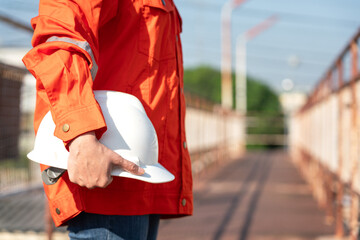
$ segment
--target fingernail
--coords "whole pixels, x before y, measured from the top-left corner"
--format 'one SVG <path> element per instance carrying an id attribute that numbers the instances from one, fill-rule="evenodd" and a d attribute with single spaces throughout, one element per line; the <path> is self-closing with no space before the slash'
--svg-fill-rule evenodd
<path id="1" fill-rule="evenodd" d="M 143 168 L 139 167 L 138 173 L 141 175 L 142 175 L 146 172 L 145 171 Z"/>

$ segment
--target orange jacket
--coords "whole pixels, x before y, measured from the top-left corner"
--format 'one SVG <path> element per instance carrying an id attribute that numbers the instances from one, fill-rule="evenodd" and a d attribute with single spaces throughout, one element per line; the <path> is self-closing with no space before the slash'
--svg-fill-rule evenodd
<path id="1" fill-rule="evenodd" d="M 182 52 L 180 39 L 181 25 L 181 18 L 172 0 L 40 0 L 39 16 L 31 20 L 34 31 L 32 43 L 34 47 L 23 59 L 24 64 L 37 80 L 37 97 L 34 121 L 35 132 L 44 116 L 50 108 L 56 126 L 55 135 L 64 141 L 65 145 L 80 134 L 95 130 L 98 139 L 107 129 L 99 106 L 94 98 L 92 90 L 112 90 L 130 93 L 140 99 L 157 132 L 159 141 L 159 162 L 175 175 L 175 180 L 169 183 L 159 184 L 152 184 L 130 179 L 115 177 L 113 181 L 107 188 L 90 190 L 71 183 L 66 173 L 55 185 L 44 186 L 49 201 L 50 211 L 57 227 L 83 211 L 92 213 L 124 215 L 162 214 L 165 218 L 192 214 L 192 182 L 190 160 L 186 144 L 184 121 L 185 113 L 185 105 L 183 91 L 183 81 Z M 62 128 L 66 123 L 70 128 Z"/>

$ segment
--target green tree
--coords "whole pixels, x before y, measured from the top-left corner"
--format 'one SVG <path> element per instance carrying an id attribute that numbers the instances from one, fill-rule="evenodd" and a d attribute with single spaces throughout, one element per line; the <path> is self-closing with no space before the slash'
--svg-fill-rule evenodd
<path id="1" fill-rule="evenodd" d="M 221 103 L 221 75 L 219 71 L 207 66 L 202 66 L 192 69 L 186 69 L 184 72 L 184 89 L 189 92 L 195 94 L 213 102 L 217 103 Z"/>
<path id="2" fill-rule="evenodd" d="M 252 119 L 253 124 L 248 125 L 247 130 L 248 134 L 284 134 L 284 124 L 282 110 L 277 94 L 268 86 L 260 81 L 248 76 L 247 79 L 247 110 L 249 119 Z M 207 66 L 202 66 L 191 69 L 186 69 L 184 72 L 184 86 L 185 90 L 202 97 L 215 103 L 221 103 L 221 75 L 219 71 Z M 248 144 L 248 148 L 265 148 L 274 147 L 274 145 L 259 145 L 249 146 Z M 235 77 L 233 73 L 233 85 L 235 89 L 234 81 Z M 233 95 L 233 103 L 235 103 L 235 99 Z"/>
<path id="3" fill-rule="evenodd" d="M 184 72 L 184 86 L 185 90 L 202 97 L 206 98 L 206 99 L 216 103 L 221 103 L 221 73 L 217 70 L 208 66 L 201 66 L 196 68 L 190 69 L 186 69 Z M 268 113 L 281 113 L 281 106 L 276 93 L 269 87 L 257 80 L 251 77 L 248 77 L 247 82 L 247 108 L 249 112 Z M 233 73 L 233 83 L 235 78 Z M 233 95 L 233 103 L 235 101 Z"/>
<path id="4" fill-rule="evenodd" d="M 248 112 L 264 113 L 268 114 L 282 114 L 282 109 L 277 94 L 270 88 L 266 85 L 257 80 L 256 80 L 248 76 L 247 83 L 247 108 Z"/>

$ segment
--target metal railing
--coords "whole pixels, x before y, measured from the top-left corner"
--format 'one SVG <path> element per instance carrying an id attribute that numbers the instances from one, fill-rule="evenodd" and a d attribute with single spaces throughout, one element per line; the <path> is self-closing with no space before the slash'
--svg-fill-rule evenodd
<path id="1" fill-rule="evenodd" d="M 358 239 L 359 229 L 359 220 L 360 168 L 359 162 L 360 158 L 359 136 L 360 132 L 359 117 L 360 78 L 359 71 L 359 50 L 360 28 L 319 82 L 300 111 L 291 118 L 290 129 L 290 142 L 292 158 L 313 188 L 314 194 L 320 205 L 326 209 L 328 222 L 336 221 L 336 236 L 341 237 L 349 234 L 352 239 Z"/>
<path id="2" fill-rule="evenodd" d="M 24 111 L 22 102 L 27 101 L 25 92 L 23 88 L 23 80 L 26 73 L 25 69 L 11 66 L 1 63 L 0 64 L 0 193 L 2 194 L 9 191 L 16 191 L 20 188 L 25 188 L 30 184 L 39 180 L 39 177 L 32 173 L 35 168 L 38 172 L 38 166 L 29 163 L 25 158 L 26 153 L 30 150 L 29 146 L 33 141 L 33 133 L 32 114 Z"/>
<path id="3" fill-rule="evenodd" d="M 215 161 L 241 155 L 244 151 L 245 147 L 245 117 L 236 112 L 224 109 L 219 105 L 192 94 L 185 92 L 187 106 L 186 121 L 187 143 L 193 163 L 193 173 L 196 174 L 209 164 Z M 26 160 L 26 153 L 30 151 L 32 147 L 34 139 L 33 126 L 32 122 L 33 116 L 32 108 L 27 106 L 25 111 L 21 109 L 18 123 L 14 123 L 19 129 L 17 135 L 13 133 L 12 137 L 17 146 L 12 146 L 19 152 L 9 159 L 0 158 L 0 192 L 13 191 L 31 185 L 41 183 L 39 169 L 39 165 Z M 35 94 L 34 86 L 26 87 L 22 89 L 21 96 L 16 96 L 20 102 L 27 101 L 34 98 Z M 0 111 L 1 119 L 6 119 L 8 113 L 5 111 Z M 0 142 L 7 141 L 6 136 L 0 132 Z M 0 148 L 4 146 L 0 144 Z"/>
<path id="4" fill-rule="evenodd" d="M 193 94 L 185 93 L 187 106 L 186 117 L 186 128 L 187 140 L 192 161 L 192 166 L 193 174 L 197 174 L 201 171 L 208 165 L 215 161 L 220 161 L 229 158 L 237 157 L 245 152 L 245 142 L 246 117 L 238 113 L 238 112 L 223 108 L 219 105 L 203 99 Z"/>

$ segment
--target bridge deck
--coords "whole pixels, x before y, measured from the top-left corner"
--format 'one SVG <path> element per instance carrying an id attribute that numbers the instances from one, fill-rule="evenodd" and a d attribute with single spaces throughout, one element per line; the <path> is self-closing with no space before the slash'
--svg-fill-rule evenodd
<path id="1" fill-rule="evenodd" d="M 248 153 L 245 158 L 216 166 L 201 175 L 201 179 L 196 179 L 195 192 L 195 207 L 194 216 L 176 220 L 167 220 L 162 222 L 160 229 L 159 240 L 174 239 L 209 239 L 272 240 L 293 239 L 329 239 L 333 233 L 334 226 L 325 224 L 325 212 L 319 209 L 311 194 L 311 190 L 301 177 L 288 158 L 287 153 L 280 152 L 268 152 Z"/>
<path id="2" fill-rule="evenodd" d="M 301 177 L 284 152 L 279 151 L 275 152 L 260 152 L 247 154 L 244 158 L 213 165 L 196 177 L 194 186 L 195 194 L 194 201 L 195 207 L 194 216 L 173 220 L 162 220 L 159 231 L 159 240 L 200 239 L 205 240 L 209 239 L 272 240 L 278 240 L 329 239 L 333 232 L 334 226 L 325 224 L 325 212 L 319 209 L 311 194 L 310 189 Z M 33 233 L 25 232 L 23 236 L 30 237 L 29 235 L 44 231 L 43 214 L 44 195 L 40 189 L 24 194 L 19 194 L 0 198 L 0 239 L 14 239 L 16 233 L 21 240 L 21 231 L 34 231 Z M 65 228 L 57 229 L 56 239 L 67 239 Z M 16 231 L 11 236 L 7 233 Z"/>

